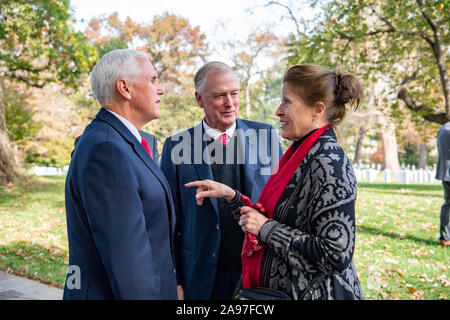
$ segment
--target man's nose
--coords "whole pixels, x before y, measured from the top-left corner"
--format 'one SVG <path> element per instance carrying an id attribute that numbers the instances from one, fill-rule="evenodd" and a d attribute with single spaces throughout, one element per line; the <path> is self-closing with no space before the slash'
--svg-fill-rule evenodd
<path id="1" fill-rule="evenodd" d="M 231 94 L 227 94 L 226 96 L 225 94 L 225 105 L 228 106 L 233 106 L 234 104 L 233 98 L 232 98 Z"/>
<path id="2" fill-rule="evenodd" d="M 165 93 L 164 87 L 160 84 L 158 85 L 158 89 L 157 93 L 160 95 L 164 95 Z"/>

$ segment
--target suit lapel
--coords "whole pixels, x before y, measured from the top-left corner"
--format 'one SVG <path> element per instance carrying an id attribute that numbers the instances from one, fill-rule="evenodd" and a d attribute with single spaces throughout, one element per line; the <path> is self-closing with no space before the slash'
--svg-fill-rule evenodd
<path id="1" fill-rule="evenodd" d="M 156 163 L 152 160 L 150 156 L 145 149 L 136 138 L 124 124 L 116 117 L 108 111 L 102 108 L 99 112 L 96 117 L 101 120 L 106 122 L 112 126 L 124 139 L 126 142 L 132 146 L 135 153 L 143 162 L 147 167 L 156 177 L 159 180 L 168 196 L 170 208 L 169 209 L 171 213 L 170 219 L 174 222 L 173 206 L 171 193 L 170 188 L 166 179 Z"/>
<path id="2" fill-rule="evenodd" d="M 249 155 L 250 150 L 256 152 L 258 147 L 257 145 L 258 141 L 256 133 L 254 130 L 250 130 L 246 123 L 240 119 L 236 119 L 236 129 L 239 129 L 237 139 L 238 155 L 240 154 L 245 155 L 244 162 L 244 177 L 246 192 L 250 195 L 251 201 L 255 204 L 258 199 L 254 199 L 255 195 L 253 191 L 254 180 L 255 172 L 258 167 L 258 161 L 255 163 L 250 163 L 250 153 Z M 255 155 L 258 157 L 258 154 Z"/>
<path id="3" fill-rule="evenodd" d="M 191 141 L 191 160 L 194 165 L 196 171 L 200 180 L 204 180 L 208 179 L 210 180 L 214 180 L 212 173 L 211 165 L 208 164 L 210 161 L 208 152 L 204 152 L 207 146 L 207 142 L 203 138 L 204 132 L 203 123 L 201 122 L 193 127 L 193 138 Z M 215 210 L 217 215 L 219 215 L 218 202 L 217 198 L 209 198 Z M 207 157 L 208 162 L 204 161 L 203 156 Z M 198 147 L 201 146 L 201 149 Z M 201 155 L 201 157 L 198 156 Z"/>

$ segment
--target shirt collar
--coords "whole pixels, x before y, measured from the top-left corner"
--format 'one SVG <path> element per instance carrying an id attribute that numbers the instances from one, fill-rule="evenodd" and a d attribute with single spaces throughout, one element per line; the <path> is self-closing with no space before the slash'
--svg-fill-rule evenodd
<path id="1" fill-rule="evenodd" d="M 224 132 L 221 132 L 209 126 L 203 118 L 202 123 L 203 121 L 203 127 L 205 131 L 205 133 L 211 137 L 215 140 L 216 140 L 224 133 L 226 133 L 228 137 L 228 138 L 232 137 L 235 131 L 236 127 L 236 122 L 232 123 L 234 124 Z"/>
<path id="2" fill-rule="evenodd" d="M 139 133 L 139 132 L 135 126 L 129 121 L 123 117 L 110 110 L 105 108 L 108 111 L 118 118 L 130 131 L 136 138 L 139 142 L 140 144 L 142 139 L 142 138 Z"/>

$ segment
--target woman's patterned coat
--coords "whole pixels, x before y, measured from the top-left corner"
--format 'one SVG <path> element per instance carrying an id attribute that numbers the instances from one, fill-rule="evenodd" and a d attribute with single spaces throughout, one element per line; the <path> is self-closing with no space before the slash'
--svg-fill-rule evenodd
<path id="1" fill-rule="evenodd" d="M 351 163 L 337 141 L 333 129 L 329 128 L 317 141 L 298 167 L 276 205 L 273 219 L 267 221 L 260 230 L 259 237 L 263 242 L 271 245 L 265 251 L 262 264 L 263 286 L 275 289 L 287 293 L 294 299 L 364 299 L 352 258 L 355 246 L 355 205 L 357 190 L 357 184 Z"/>

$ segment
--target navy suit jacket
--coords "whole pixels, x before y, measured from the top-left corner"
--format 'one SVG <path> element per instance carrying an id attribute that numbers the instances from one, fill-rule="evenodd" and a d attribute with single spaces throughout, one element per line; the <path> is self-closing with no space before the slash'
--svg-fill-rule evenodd
<path id="1" fill-rule="evenodd" d="M 140 143 L 124 125 L 112 114 L 102 108 L 94 120 L 85 130 L 73 154 L 66 181 L 65 192 L 67 223 L 69 246 L 69 271 L 74 265 L 81 271 L 78 286 L 68 282 L 74 274 L 68 273 L 64 290 L 64 299 L 177 299 L 173 251 L 173 238 L 175 222 L 174 208 L 170 188 L 162 172 Z"/>
<path id="2" fill-rule="evenodd" d="M 157 140 L 155 136 L 154 135 L 142 130 L 139 130 L 139 135 L 140 133 L 141 137 L 145 139 L 152 153 L 153 159 L 159 166 L 159 154 L 157 148 Z M 75 149 L 77 145 L 81 136 L 79 136 L 75 138 L 74 145 Z M 74 151 L 73 149 L 72 154 L 72 156 Z"/>
<path id="3" fill-rule="evenodd" d="M 178 283 L 183 286 L 185 299 L 209 299 L 213 288 L 217 266 L 217 256 L 220 246 L 220 224 L 218 202 L 216 198 L 205 198 L 202 206 L 197 206 L 195 199 L 196 188 L 188 188 L 184 186 L 188 182 L 207 179 L 214 180 L 211 167 L 208 163 L 211 159 L 203 156 L 209 153 L 204 151 L 207 144 L 202 138 L 204 132 L 202 122 L 196 126 L 167 138 L 164 144 L 161 159 L 161 167 L 170 185 L 172 191 L 177 219 L 175 250 L 175 256 L 177 267 Z M 236 119 L 236 131 L 244 132 L 245 136 L 237 135 L 238 147 L 245 156 L 244 176 L 246 194 L 256 203 L 263 188 L 268 179 L 273 168 L 278 162 L 282 154 L 280 143 L 273 127 L 266 124 L 246 120 Z"/>
<path id="4" fill-rule="evenodd" d="M 450 122 L 443 124 L 438 131 L 437 137 L 438 157 L 438 161 L 436 173 L 436 179 L 444 181 L 450 181 Z"/>
<path id="5" fill-rule="evenodd" d="M 139 130 L 139 135 L 140 133 L 141 137 L 145 139 L 148 144 L 151 151 L 152 153 L 153 159 L 159 166 L 159 154 L 157 148 L 157 141 L 156 137 L 152 134 L 149 133 L 142 130 Z"/>

